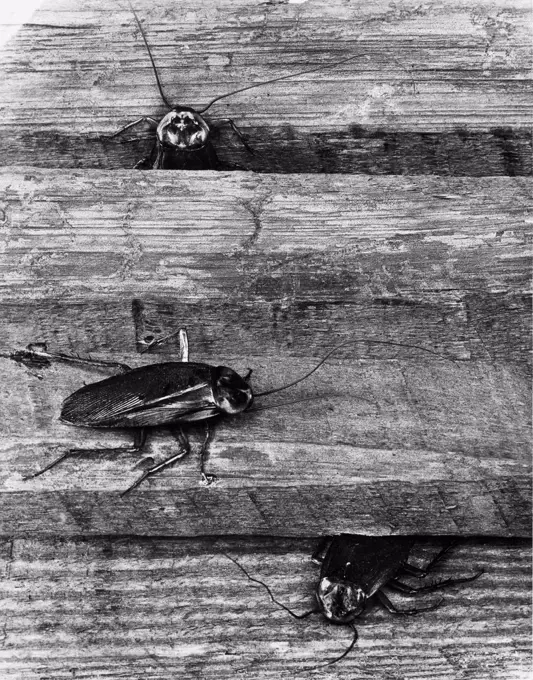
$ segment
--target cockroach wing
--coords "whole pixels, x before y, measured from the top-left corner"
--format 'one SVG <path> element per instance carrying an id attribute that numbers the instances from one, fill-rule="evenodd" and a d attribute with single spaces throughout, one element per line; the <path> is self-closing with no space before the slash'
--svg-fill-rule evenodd
<path id="1" fill-rule="evenodd" d="M 321 577 L 344 580 L 361 588 L 369 598 L 389 580 L 394 577 L 408 557 L 414 542 L 413 538 L 400 536 L 384 537 L 372 537 L 360 535 L 342 534 L 334 538 L 324 559 L 321 570 Z"/>
<path id="2" fill-rule="evenodd" d="M 220 413 L 213 394 L 213 367 L 206 364 L 169 362 L 141 367 L 83 387 L 68 397 L 62 405 L 61 420 L 75 425 L 92 427 L 115 428 L 145 427 L 188 422 L 210 418 Z"/>

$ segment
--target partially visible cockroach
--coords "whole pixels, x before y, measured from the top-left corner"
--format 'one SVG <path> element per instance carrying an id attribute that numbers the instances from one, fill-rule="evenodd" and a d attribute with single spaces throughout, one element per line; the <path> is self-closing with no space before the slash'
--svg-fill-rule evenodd
<path id="1" fill-rule="evenodd" d="M 134 489 L 146 479 L 186 455 L 190 447 L 182 426 L 224 415 L 234 416 L 248 410 L 256 397 L 264 396 L 287 389 L 305 380 L 341 348 L 360 342 L 417 349 L 453 361 L 427 348 L 392 341 L 373 339 L 353 339 L 342 343 L 333 349 L 309 372 L 284 386 L 253 394 L 249 381 L 252 370 L 243 378 L 229 367 L 188 362 L 188 341 L 186 331 L 182 328 L 179 332 L 180 342 L 180 361 L 152 364 L 133 369 L 123 363 L 108 361 L 97 361 L 64 354 L 48 352 L 44 343 L 29 345 L 26 350 L 10 353 L 9 358 L 28 366 L 45 365 L 53 360 L 88 366 L 119 369 L 119 374 L 83 387 L 66 398 L 62 405 L 61 420 L 72 425 L 95 428 L 131 428 L 136 432 L 133 446 L 115 449 L 92 449 L 94 453 L 107 451 L 136 453 L 141 451 L 146 440 L 146 428 L 169 427 L 180 443 L 180 452 L 149 468 L 122 495 Z M 70 456 L 88 453 L 87 449 L 71 449 L 29 478 L 38 476 Z M 209 435 L 208 429 L 201 453 L 201 472 L 204 483 L 210 483 L 210 478 L 203 471 Z M 149 345 L 159 344 L 178 332 Z"/>
<path id="2" fill-rule="evenodd" d="M 183 105 L 172 105 L 164 92 L 147 38 L 139 18 L 132 4 L 128 1 L 132 12 L 148 53 L 161 99 L 170 111 L 159 121 L 147 116 L 143 116 L 126 125 L 111 136 L 113 138 L 145 121 L 156 128 L 156 139 L 150 155 L 135 164 L 135 168 L 170 169 L 213 170 L 219 169 L 220 165 L 212 141 L 213 126 L 202 115 L 217 101 L 244 91 L 303 75 L 336 67 L 363 56 L 359 54 L 350 56 L 338 61 L 287 75 L 252 84 L 215 97 L 204 108 L 198 109 Z M 219 119 L 229 125 L 249 153 L 255 154 L 231 118 Z"/>
<path id="3" fill-rule="evenodd" d="M 445 587 L 476 580 L 484 571 L 480 571 L 472 576 L 454 579 L 448 579 L 421 586 L 411 586 L 397 579 L 402 573 L 420 578 L 425 577 L 450 549 L 457 543 L 453 540 L 443 547 L 424 569 L 409 564 L 408 559 L 416 538 L 399 536 L 375 537 L 351 534 L 342 534 L 332 538 L 328 537 L 322 539 L 312 556 L 313 562 L 321 565 L 320 577 L 315 591 L 318 607 L 302 614 L 296 614 L 285 605 L 275 599 L 269 587 L 262 581 L 251 576 L 237 560 L 226 553 L 226 557 L 238 566 L 248 579 L 265 587 L 272 601 L 298 620 L 315 613 L 322 613 L 327 620 L 335 624 L 348 626 L 354 631 L 351 643 L 341 655 L 322 665 L 328 667 L 346 657 L 356 644 L 358 635 L 354 622 L 363 612 L 367 603 L 376 598 L 390 613 L 401 616 L 414 615 L 436 609 L 444 602 L 443 598 L 425 607 L 398 609 L 387 596 L 382 588 L 387 587 L 407 595 L 432 592 Z"/>

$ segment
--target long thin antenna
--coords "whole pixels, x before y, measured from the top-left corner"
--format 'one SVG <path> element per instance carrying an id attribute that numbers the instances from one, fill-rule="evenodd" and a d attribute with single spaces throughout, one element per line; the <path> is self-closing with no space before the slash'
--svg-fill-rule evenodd
<path id="1" fill-rule="evenodd" d="M 318 400 L 322 399 L 327 398 L 328 395 L 312 395 L 310 396 L 304 397 L 297 399 L 292 400 L 271 405 L 263 406 L 256 408 L 255 407 L 246 411 L 246 413 L 255 413 L 257 412 L 294 404 L 301 402 L 307 401 Z M 240 415 L 239 413 L 235 415 Z"/>
<path id="2" fill-rule="evenodd" d="M 352 641 L 348 647 L 341 655 L 326 663 L 306 669 L 304 670 L 313 670 L 317 668 L 323 668 L 334 664 L 340 661 L 348 655 L 354 647 L 358 639 L 358 634 L 357 630 L 353 624 L 347 624 L 354 630 L 354 635 Z"/>
<path id="3" fill-rule="evenodd" d="M 326 399 L 340 395 L 336 394 L 322 394 L 318 395 L 313 395 L 275 404 L 251 408 L 245 412 L 248 413 L 255 413 L 257 412 L 294 404 L 307 401 L 320 400 Z M 376 406 L 376 403 L 372 400 L 360 396 L 356 398 L 369 404 Z"/>
<path id="4" fill-rule="evenodd" d="M 223 553 L 226 557 L 236 565 L 245 575 L 250 581 L 260 584 L 266 589 L 272 601 L 286 611 L 293 617 L 296 619 L 302 619 L 312 614 L 322 612 L 319 608 L 311 610 L 300 615 L 296 614 L 285 605 L 275 599 L 269 587 L 262 581 L 251 576 L 241 564 L 227 553 Z M 347 625 L 352 628 L 354 632 L 353 638 L 350 644 L 341 655 L 326 663 L 306 669 L 304 670 L 311 670 L 318 668 L 330 666 L 340 661 L 348 655 L 354 647 L 358 639 L 358 633 L 353 622 Z"/>
<path id="5" fill-rule="evenodd" d="M 264 81 L 250 85 L 216 97 L 204 108 L 197 112 L 201 114 L 208 110 L 214 103 L 222 99 L 250 89 L 258 87 L 302 75 L 336 67 L 365 55 L 357 54 L 339 61 L 305 70 L 287 75 Z"/>
<path id="6" fill-rule="evenodd" d="M 440 354 L 430 349 L 420 346 L 416 346 L 408 344 L 391 341 L 378 340 L 374 339 L 353 339 L 345 342 L 332 349 L 313 369 L 303 376 L 286 385 L 260 393 L 255 393 L 255 397 L 265 396 L 276 392 L 284 390 L 297 384 L 308 378 L 310 376 L 322 366 L 327 360 L 330 357 L 340 349 L 351 344 L 354 344 L 358 342 L 365 342 L 375 344 L 389 345 L 408 348 L 421 350 L 436 356 L 446 359 L 455 363 L 455 360 Z"/>
<path id="7" fill-rule="evenodd" d="M 145 33 L 138 16 L 130 0 L 127 1 L 133 14 L 135 18 L 136 22 L 141 34 L 147 50 L 150 59 L 160 95 L 163 101 L 168 108 L 172 110 L 173 106 L 168 100 L 164 92 L 160 81 L 155 63 Z"/>
<path id="8" fill-rule="evenodd" d="M 269 587 L 262 581 L 251 576 L 241 564 L 237 560 L 233 558 L 227 553 L 223 553 L 226 557 L 236 565 L 246 576 L 250 581 L 257 583 L 263 586 L 267 591 L 273 603 L 274 603 L 289 613 L 293 617 L 296 619 L 302 619 L 314 613 L 318 613 L 321 611 L 318 609 L 314 609 L 299 615 L 292 612 L 292 610 L 285 605 L 275 599 Z"/>

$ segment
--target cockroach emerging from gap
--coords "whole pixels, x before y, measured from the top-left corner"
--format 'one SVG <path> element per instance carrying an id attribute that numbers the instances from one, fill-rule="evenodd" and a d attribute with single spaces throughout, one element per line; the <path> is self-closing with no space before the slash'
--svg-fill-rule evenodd
<path id="1" fill-rule="evenodd" d="M 212 143 L 212 128 L 203 115 L 217 101 L 251 89 L 306 74 L 337 67 L 362 56 L 358 54 L 334 62 L 295 73 L 252 84 L 215 97 L 205 107 L 198 109 L 182 105 L 172 105 L 164 92 L 147 38 L 139 18 L 131 2 L 128 2 L 144 42 L 150 60 L 161 99 L 169 111 L 159 122 L 149 116 L 143 116 L 126 125 L 111 136 L 113 138 L 145 121 L 156 128 L 156 138 L 154 146 L 150 154 L 136 164 L 135 168 L 170 169 L 215 170 L 221 167 Z M 254 156 L 254 152 L 230 117 L 219 120 L 228 124 L 249 153 Z"/>
<path id="2" fill-rule="evenodd" d="M 322 539 L 312 557 L 314 563 L 321 565 L 320 577 L 315 591 L 318 607 L 302 614 L 296 614 L 285 605 L 275 599 L 269 587 L 262 581 L 251 576 L 238 561 L 226 553 L 225 554 L 250 580 L 263 586 L 267 591 L 272 601 L 298 620 L 320 612 L 329 621 L 335 624 L 349 626 L 353 631 L 352 641 L 341 655 L 326 663 L 306 670 L 332 665 L 346 657 L 356 644 L 358 635 L 354 622 L 364 611 L 366 604 L 376 599 L 392 614 L 403 616 L 414 615 L 436 609 L 443 603 L 444 598 L 430 605 L 419 608 L 398 609 L 382 590 L 387 587 L 407 595 L 432 592 L 448 586 L 474 581 L 483 574 L 482 570 L 472 576 L 454 579 L 448 579 L 421 586 L 411 586 L 397 579 L 402 573 L 420 578 L 424 578 L 456 543 L 455 539 L 443 547 L 424 569 L 409 564 L 408 559 L 416 538 L 400 536 L 374 537 L 350 534 L 342 534 L 331 538 Z"/>
<path id="3" fill-rule="evenodd" d="M 133 369 L 123 363 L 85 359 L 70 355 L 48 352 L 44 344 L 29 345 L 26 350 L 10 353 L 9 358 L 28 367 L 47 366 L 53 360 L 87 366 L 118 369 L 121 373 L 85 386 L 73 393 L 63 401 L 60 419 L 71 425 L 95 428 L 127 428 L 135 430 L 134 446 L 114 449 L 91 449 L 95 452 L 123 452 L 136 453 L 142 451 L 146 438 L 147 428 L 168 427 L 180 443 L 180 451 L 167 459 L 148 468 L 135 483 L 126 490 L 122 496 L 140 485 L 145 480 L 189 453 L 190 447 L 182 426 L 224 415 L 234 416 L 249 410 L 255 398 L 264 396 L 287 389 L 307 379 L 341 348 L 360 342 L 417 349 L 448 360 L 455 361 L 427 348 L 392 341 L 373 339 L 353 339 L 342 343 L 333 349 L 311 370 L 301 377 L 281 387 L 253 394 L 249 381 L 252 370 L 243 378 L 230 367 L 188 362 L 188 342 L 186 330 L 182 329 L 178 332 L 152 343 L 150 348 L 165 341 L 179 333 L 180 345 L 180 361 L 152 364 Z M 87 449 L 71 449 L 30 477 L 36 477 L 71 456 L 87 453 Z M 204 483 L 209 484 L 211 479 L 203 471 L 209 436 L 208 427 L 201 453 L 201 472 Z M 259 407 L 256 411 L 279 405 Z"/>

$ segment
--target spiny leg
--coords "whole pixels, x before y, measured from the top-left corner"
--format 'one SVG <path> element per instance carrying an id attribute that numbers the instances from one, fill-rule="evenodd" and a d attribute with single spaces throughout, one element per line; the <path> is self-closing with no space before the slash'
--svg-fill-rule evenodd
<path id="1" fill-rule="evenodd" d="M 132 128 L 143 122 L 149 122 L 157 127 L 158 122 L 150 117 L 144 116 L 126 125 L 108 137 L 112 139 L 116 137 L 121 134 L 127 130 Z"/>
<path id="2" fill-rule="evenodd" d="M 328 535 L 320 539 L 319 543 L 316 548 L 311 557 L 312 562 L 318 565 L 322 564 L 324 558 L 323 554 L 328 543 L 332 539 Z"/>
<path id="3" fill-rule="evenodd" d="M 127 365 L 120 362 L 102 360 L 86 359 L 72 355 L 68 355 L 61 353 L 53 353 L 47 351 L 47 347 L 45 343 L 34 343 L 28 345 L 25 351 L 29 357 L 33 356 L 40 359 L 52 360 L 57 361 L 93 367 L 104 368 L 114 368 L 123 372 L 127 372 L 133 370 Z"/>
<path id="4" fill-rule="evenodd" d="M 181 427 L 177 427 L 175 428 L 171 428 L 170 431 L 172 435 L 178 442 L 182 450 L 184 450 L 188 453 L 190 453 L 190 444 L 189 439 L 187 435 Z"/>
<path id="5" fill-rule="evenodd" d="M 91 454 L 106 453 L 116 454 L 127 453 L 136 453 L 141 451 L 146 441 L 146 430 L 142 427 L 141 429 L 134 431 L 134 439 L 133 446 L 127 447 L 88 449 L 72 449 L 67 451 L 62 455 L 44 468 L 37 472 L 24 478 L 25 481 L 39 476 L 54 467 L 62 461 L 69 457 L 91 453 Z"/>
<path id="6" fill-rule="evenodd" d="M 142 342 L 145 346 L 140 351 L 141 354 L 151 351 L 153 348 L 164 344 L 177 335 L 179 335 L 180 356 L 179 361 L 182 362 L 189 362 L 189 354 L 188 335 L 186 329 L 182 328 L 158 339 L 148 336 L 148 341 L 146 338 L 138 342 Z"/>
<path id="7" fill-rule="evenodd" d="M 133 166 L 133 169 L 146 169 L 146 167 L 149 162 L 154 156 L 154 152 L 159 145 L 157 139 L 150 151 L 148 155 L 145 156 Z"/>
<path id="8" fill-rule="evenodd" d="M 425 578 L 432 569 L 444 556 L 448 552 L 459 542 L 457 540 L 453 540 L 448 545 L 441 549 L 425 568 L 421 568 L 405 563 L 402 566 L 402 570 L 409 574 L 418 578 Z"/>
<path id="9" fill-rule="evenodd" d="M 213 432 L 210 427 L 208 422 L 206 424 L 206 428 L 204 440 L 202 446 L 200 453 L 200 462 L 201 484 L 208 486 L 215 482 L 217 480 L 217 476 L 212 474 L 205 474 L 205 465 L 207 460 L 208 452 L 209 445 L 212 439 Z"/>
<path id="10" fill-rule="evenodd" d="M 382 591 L 378 591 L 376 595 L 382 605 L 392 614 L 405 616 L 414 615 L 422 612 L 434 610 L 443 604 L 445 598 L 441 598 L 438 602 L 428 606 L 419 608 L 399 609 L 396 607 Z"/>
<path id="11" fill-rule="evenodd" d="M 414 595 L 423 592 L 432 592 L 442 588 L 476 580 L 480 576 L 485 572 L 480 571 L 474 575 L 469 577 L 451 578 L 423 586 L 411 586 L 402 582 L 397 579 L 393 579 L 387 582 L 387 585 L 393 589 L 408 595 Z"/>
<path id="12" fill-rule="evenodd" d="M 252 155 L 256 155 L 254 151 L 247 141 L 242 133 L 236 125 L 233 120 L 229 118 L 223 119 L 216 119 L 219 121 L 224 123 L 228 123 L 232 130 L 236 135 L 239 139 L 247 151 Z"/>
<path id="13" fill-rule="evenodd" d="M 210 142 L 206 146 L 207 168 L 205 169 L 209 169 L 216 170 L 220 168 L 220 162 L 213 146 Z"/>
<path id="14" fill-rule="evenodd" d="M 157 141 L 155 146 L 156 148 L 156 157 L 152 166 L 152 169 L 162 169 L 164 157 L 163 151 L 160 143 Z"/>
<path id="15" fill-rule="evenodd" d="M 183 328 L 179 330 L 180 359 L 180 362 L 189 362 L 189 347 L 187 330 Z"/>
<path id="16" fill-rule="evenodd" d="M 146 479 L 185 456 L 190 452 L 190 447 L 188 439 L 184 432 L 181 429 L 177 430 L 172 429 L 172 433 L 178 441 L 182 447 L 180 451 L 167 459 L 148 468 L 133 484 L 119 495 L 123 497 L 136 488 Z"/>

